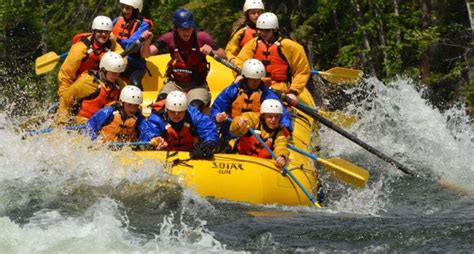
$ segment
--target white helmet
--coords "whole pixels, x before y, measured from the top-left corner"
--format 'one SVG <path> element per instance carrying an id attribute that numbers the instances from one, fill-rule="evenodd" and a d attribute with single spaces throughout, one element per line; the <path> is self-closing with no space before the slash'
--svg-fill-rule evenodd
<path id="1" fill-rule="evenodd" d="M 129 85 L 123 88 L 120 95 L 120 101 L 132 104 L 139 105 L 143 103 L 143 97 L 142 92 L 138 87 Z"/>
<path id="2" fill-rule="evenodd" d="M 185 93 L 175 90 L 177 91 L 171 91 L 168 95 L 167 94 L 165 107 L 170 110 L 180 112 L 185 111 L 187 108 L 187 98 Z"/>
<path id="3" fill-rule="evenodd" d="M 241 72 L 244 77 L 254 79 L 259 79 L 264 78 L 266 74 L 265 67 L 262 62 L 256 59 L 250 59 L 246 61 L 245 61 L 243 65 L 242 70 Z"/>
<path id="4" fill-rule="evenodd" d="M 245 12 L 251 9 L 259 9 L 264 10 L 264 5 L 262 1 L 260 0 L 246 0 L 243 7 L 243 11 Z"/>
<path id="5" fill-rule="evenodd" d="M 112 31 L 112 26 L 113 28 L 112 21 L 109 17 L 105 16 L 98 16 L 96 17 L 95 17 L 92 23 L 92 30 L 97 30 Z"/>
<path id="6" fill-rule="evenodd" d="M 256 25 L 257 28 L 260 29 L 278 29 L 279 27 L 278 20 L 277 16 L 274 13 L 268 12 L 261 14 L 257 20 Z"/>
<path id="7" fill-rule="evenodd" d="M 279 100 L 273 99 L 267 99 L 263 101 L 261 105 L 260 112 L 261 114 L 266 113 L 272 113 L 279 114 L 283 114 L 283 107 Z"/>
<path id="8" fill-rule="evenodd" d="M 120 0 L 119 2 L 120 4 L 124 4 L 133 7 L 134 9 L 138 9 L 140 13 L 141 12 L 143 7 L 143 1 L 141 0 Z"/>
<path id="9" fill-rule="evenodd" d="M 104 54 L 100 61 L 99 67 L 102 69 L 103 68 L 107 71 L 115 72 L 120 73 L 126 70 L 126 63 L 124 59 L 121 55 L 111 51 L 109 51 Z"/>

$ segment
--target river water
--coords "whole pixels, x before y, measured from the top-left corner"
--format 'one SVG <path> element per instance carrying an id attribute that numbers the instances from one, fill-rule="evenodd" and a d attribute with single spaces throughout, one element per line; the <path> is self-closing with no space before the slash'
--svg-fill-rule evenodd
<path id="1" fill-rule="evenodd" d="M 470 252 L 474 249 L 474 137 L 473 124 L 460 107 L 441 113 L 428 105 L 412 82 L 403 79 L 384 85 L 376 79 L 367 79 L 365 86 L 347 90 L 347 93 L 355 95 L 364 90 L 364 96 L 346 107 L 348 112 L 361 118 L 350 130 L 361 139 L 394 158 L 415 172 L 417 177 L 408 176 L 327 128 L 320 129 L 322 157 L 340 156 L 369 170 L 372 175 L 365 189 L 355 189 L 323 177 L 327 200 L 323 210 L 310 207 L 255 206 L 201 198 L 190 190 L 181 188 L 172 177 L 163 172 L 162 165 L 147 161 L 142 165 L 123 165 L 117 157 L 130 157 L 132 152 L 128 149 L 114 153 L 102 148 L 91 149 L 94 144 L 81 140 L 73 134 L 60 132 L 24 139 L 5 112 L 0 113 L 0 249 L 2 253 L 124 253 L 241 252 L 294 252 L 305 253 L 324 252 L 347 253 L 372 252 Z"/>

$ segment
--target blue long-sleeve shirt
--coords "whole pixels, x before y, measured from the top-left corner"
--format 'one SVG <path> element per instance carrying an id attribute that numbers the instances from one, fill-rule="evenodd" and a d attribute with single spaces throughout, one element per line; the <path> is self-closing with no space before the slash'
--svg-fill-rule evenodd
<path id="1" fill-rule="evenodd" d="M 211 119 L 215 120 L 217 113 L 226 112 L 231 118 L 232 104 L 237 97 L 240 89 L 244 89 L 244 93 L 247 90 L 243 88 L 245 84 L 233 83 L 225 88 L 217 97 L 213 103 L 210 111 Z M 261 102 L 267 99 L 275 99 L 281 102 L 280 98 L 263 83 L 256 89 L 262 90 L 261 98 Z M 285 107 L 283 107 L 283 114 L 280 120 L 280 125 L 286 128 L 292 132 L 291 116 Z M 221 123 L 221 131 L 225 136 L 230 137 L 234 136 L 229 132 L 229 122 L 225 121 L 226 122 Z M 246 89 L 249 91 L 251 89 Z"/>
<path id="2" fill-rule="evenodd" d="M 140 22 L 140 23 L 135 32 L 127 39 L 119 39 L 117 40 L 121 46 L 125 49 L 126 49 L 133 45 L 141 36 L 143 32 L 150 29 L 150 25 L 146 22 L 142 20 L 137 19 L 136 22 Z M 132 54 L 128 55 L 128 62 L 127 66 L 130 67 L 138 69 L 145 69 L 146 65 L 146 64 L 145 60 L 141 57 L 139 53 L 137 54 Z M 114 26 L 120 17 L 116 17 L 112 22 Z"/>
<path id="3" fill-rule="evenodd" d="M 96 140 L 99 135 L 101 129 L 110 119 L 114 117 L 113 113 L 117 110 L 116 106 L 110 106 L 101 109 L 98 111 L 87 121 L 86 126 L 91 140 Z M 149 128 L 148 124 L 144 116 L 139 111 L 136 115 L 137 119 L 136 126 L 138 134 L 140 141 L 150 141 L 148 140 L 143 140 L 143 136 L 142 133 L 146 133 Z"/>
<path id="4" fill-rule="evenodd" d="M 186 112 L 185 119 L 190 120 L 190 124 L 195 128 L 197 134 L 203 142 L 209 141 L 218 142 L 218 135 L 217 128 L 215 122 L 211 120 L 209 116 L 204 114 L 194 107 L 193 106 L 189 106 Z M 144 131 L 143 136 L 144 141 L 150 141 L 153 137 L 163 136 L 167 131 L 165 126 L 169 123 L 164 119 L 154 110 L 148 119 L 148 129 Z"/>

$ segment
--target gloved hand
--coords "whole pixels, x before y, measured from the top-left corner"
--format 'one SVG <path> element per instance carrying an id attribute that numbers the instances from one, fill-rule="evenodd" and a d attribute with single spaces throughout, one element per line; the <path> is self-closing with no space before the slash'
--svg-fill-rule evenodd
<path id="1" fill-rule="evenodd" d="M 161 137 L 156 137 L 150 140 L 150 144 L 156 147 L 157 150 L 159 150 L 167 146 L 168 145 L 166 141 Z"/>
<path id="2" fill-rule="evenodd" d="M 205 142 L 194 144 L 194 149 L 190 151 L 190 158 L 193 159 L 212 159 L 214 155 L 216 146 L 216 142 L 212 141 L 205 141 Z"/>

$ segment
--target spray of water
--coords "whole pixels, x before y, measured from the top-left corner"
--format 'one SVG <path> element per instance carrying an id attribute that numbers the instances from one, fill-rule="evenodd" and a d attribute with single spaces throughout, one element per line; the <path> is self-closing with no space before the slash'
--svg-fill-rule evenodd
<path id="1" fill-rule="evenodd" d="M 469 190 L 474 190 L 474 165 L 471 160 L 474 153 L 473 124 L 462 107 L 451 109 L 445 112 L 441 112 L 429 104 L 422 96 L 422 91 L 418 91 L 414 82 L 407 79 L 401 79 L 385 84 L 374 78 L 366 79 L 363 86 L 354 88 L 347 91 L 351 96 L 358 99 L 348 106 L 347 112 L 359 116 L 359 121 L 349 130 L 362 140 L 400 162 L 422 177 L 435 177 Z M 365 161 L 358 161 L 359 164 L 367 165 L 372 174 L 385 174 L 393 177 L 403 175 L 397 168 L 387 165 L 381 167 L 371 166 L 371 161 L 376 164 L 379 159 L 337 134 L 326 129 L 322 129 L 322 143 L 326 145 L 325 150 L 328 154 L 344 155 L 354 158 L 363 158 Z"/>
<path id="2" fill-rule="evenodd" d="M 163 172 L 163 165 L 156 161 L 143 161 L 137 164 L 130 148 L 114 152 L 97 145 L 77 134 L 68 134 L 63 131 L 21 139 L 22 135 L 7 127 L 0 129 L 0 249 L 15 252 L 29 253 L 36 252 L 89 252 L 94 253 L 115 251 L 120 252 L 163 252 L 179 253 L 183 251 L 210 252 L 221 253 L 226 251 L 225 246 L 215 239 L 214 234 L 207 229 L 203 214 L 212 215 L 215 211 L 212 205 L 189 190 L 183 191 L 175 178 Z"/>

